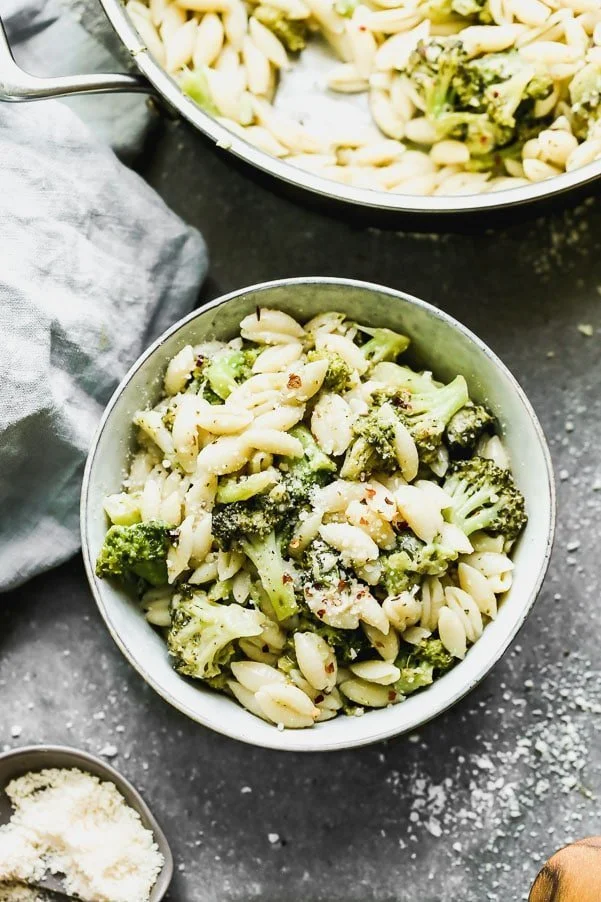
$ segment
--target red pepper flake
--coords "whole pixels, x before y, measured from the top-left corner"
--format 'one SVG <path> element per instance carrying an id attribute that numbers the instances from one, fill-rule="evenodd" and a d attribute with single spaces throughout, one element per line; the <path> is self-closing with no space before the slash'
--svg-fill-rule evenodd
<path id="1" fill-rule="evenodd" d="M 338 584 L 338 591 L 342 592 L 343 591 L 348 587 L 348 584 L 346 580 L 342 579 L 341 579 Z"/>
<path id="2" fill-rule="evenodd" d="M 325 665 L 325 669 L 328 674 L 330 674 L 334 672 L 334 666 L 333 662 L 329 662 L 329 663 Z"/>
<path id="3" fill-rule="evenodd" d="M 321 609 L 316 612 L 317 615 L 320 619 L 324 617 L 326 612 L 326 610 L 325 609 Z"/>
<path id="4" fill-rule="evenodd" d="M 384 500 L 386 504 L 390 505 L 394 505 L 394 502 L 390 497 L 386 496 Z"/>
<path id="5" fill-rule="evenodd" d="M 366 495 L 369 499 L 373 499 L 376 495 L 376 491 L 372 488 L 368 487 L 366 490 Z"/>
<path id="6" fill-rule="evenodd" d="M 394 690 L 390 690 L 388 693 L 388 700 L 392 702 L 396 700 L 396 693 Z"/>
<path id="7" fill-rule="evenodd" d="M 361 517 L 360 520 L 360 524 L 363 526 L 367 526 L 369 521 L 368 520 L 367 518 L 363 517 Z"/>
<path id="8" fill-rule="evenodd" d="M 316 696 L 314 700 L 315 704 L 318 704 L 324 701 L 324 696 L 320 694 Z"/>
<path id="9" fill-rule="evenodd" d="M 287 584 L 293 581 L 293 577 L 289 574 L 288 573 L 284 573 L 282 577 L 282 583 Z"/>
<path id="10" fill-rule="evenodd" d="M 287 383 L 287 389 L 296 389 L 301 388 L 302 384 L 301 378 L 298 374 L 290 373 Z"/>
<path id="11" fill-rule="evenodd" d="M 366 32 L 367 31 L 367 27 L 364 25 L 360 25 L 358 30 L 362 32 Z"/>
<path id="12" fill-rule="evenodd" d="M 201 367 L 203 366 L 206 359 L 204 356 L 199 354 L 196 358 L 196 366 L 200 368 Z"/>
<path id="13" fill-rule="evenodd" d="M 299 548 L 301 543 L 299 538 L 295 538 L 290 541 L 289 546 L 290 549 L 295 550 Z"/>

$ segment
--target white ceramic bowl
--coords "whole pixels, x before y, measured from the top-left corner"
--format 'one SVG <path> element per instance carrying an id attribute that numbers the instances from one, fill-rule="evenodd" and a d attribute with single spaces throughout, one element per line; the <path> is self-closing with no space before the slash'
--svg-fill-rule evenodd
<path id="1" fill-rule="evenodd" d="M 231 737 L 268 748 L 299 751 L 335 750 L 366 744 L 417 728 L 450 707 L 478 684 L 508 647 L 532 607 L 547 568 L 553 538 L 555 509 L 553 474 L 547 445 L 539 422 L 521 388 L 500 360 L 472 333 L 442 311 L 406 294 L 376 285 L 351 280 L 313 277 L 275 281 L 246 288 L 215 300 L 174 325 L 142 355 L 122 381 L 107 406 L 89 454 L 82 487 L 81 525 L 84 561 L 92 590 L 102 615 L 117 645 L 146 681 L 168 702 L 201 724 Z M 498 418 L 517 483 L 526 498 L 529 522 L 514 551 L 515 572 L 513 586 L 500 605 L 499 615 L 459 664 L 430 687 L 394 707 L 367 712 L 363 717 L 339 717 L 306 730 L 281 732 L 247 712 L 234 701 L 181 677 L 172 668 L 163 638 L 147 623 L 137 606 L 109 582 L 96 579 L 93 566 L 107 528 L 102 502 L 105 494 L 119 491 L 132 441 L 132 416 L 137 409 L 158 399 L 166 364 L 184 345 L 214 338 L 227 340 L 238 334 L 240 320 L 259 305 L 279 308 L 304 321 L 322 310 L 338 310 L 361 322 L 405 332 L 412 338 L 412 362 L 434 371 L 440 379 L 449 380 L 459 373 L 465 376 L 473 399 L 486 403 Z"/>

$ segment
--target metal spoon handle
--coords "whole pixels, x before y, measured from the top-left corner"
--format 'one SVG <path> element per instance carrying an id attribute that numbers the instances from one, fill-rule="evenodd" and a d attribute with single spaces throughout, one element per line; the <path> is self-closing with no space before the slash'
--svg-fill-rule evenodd
<path id="1" fill-rule="evenodd" d="M 147 80 L 142 77 L 123 73 L 115 74 L 80 75 L 45 78 L 31 75 L 20 68 L 14 59 L 2 20 L 0 19 L 0 101 L 13 102 L 20 102 L 63 97 L 80 94 L 127 92 L 139 92 L 152 93 L 153 89 Z"/>

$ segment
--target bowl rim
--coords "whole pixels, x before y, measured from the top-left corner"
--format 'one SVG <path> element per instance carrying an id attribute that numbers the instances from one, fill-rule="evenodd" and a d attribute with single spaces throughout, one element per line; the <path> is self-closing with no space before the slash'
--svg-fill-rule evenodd
<path id="1" fill-rule="evenodd" d="M 77 767 L 76 760 L 83 762 L 82 769 L 86 763 L 92 765 L 116 786 L 117 790 L 123 795 L 121 788 L 126 788 L 136 802 L 132 805 L 125 799 L 126 803 L 145 819 L 153 834 L 155 842 L 164 858 L 164 863 L 151 890 L 151 900 L 156 887 L 160 887 L 158 896 L 155 893 L 155 902 L 160 902 L 169 888 L 174 872 L 174 861 L 172 852 L 166 836 L 152 811 L 139 791 L 127 777 L 101 758 L 89 752 L 71 746 L 43 743 L 39 743 L 8 750 L 0 753 L 0 763 L 28 755 L 48 755 L 51 759 L 54 754 L 72 756 L 74 760 L 72 767 Z M 58 766 L 51 761 L 41 767 L 35 766 L 33 770 L 49 769 Z M 4 792 L 6 786 L 0 783 L 0 792 Z"/>
<path id="2" fill-rule="evenodd" d="M 86 462 L 81 489 L 80 520 L 82 552 L 88 582 L 101 615 L 113 639 L 125 657 L 142 678 L 169 704 L 196 722 L 222 735 L 261 747 L 282 751 L 305 752 L 334 751 L 367 745 L 418 729 L 450 709 L 476 687 L 506 653 L 528 616 L 538 596 L 548 568 L 554 540 L 556 519 L 556 494 L 553 467 L 548 444 L 539 420 L 523 389 L 501 359 L 472 331 L 445 311 L 406 292 L 371 282 L 341 277 L 302 276 L 270 280 L 239 288 L 217 297 L 178 320 L 149 345 L 129 369 L 109 399 L 91 443 Z M 338 285 L 387 294 L 392 298 L 401 299 L 437 318 L 472 342 L 505 375 L 532 423 L 545 463 L 545 483 L 549 507 L 549 520 L 546 526 L 545 550 L 534 585 L 510 631 L 491 657 L 464 684 L 460 686 L 431 714 L 422 718 L 416 717 L 411 723 L 400 728 L 394 725 L 377 729 L 361 737 L 334 741 L 328 740 L 324 730 L 324 740 L 317 747 L 308 749 L 288 737 L 293 731 L 286 731 L 286 745 L 282 740 L 282 735 L 275 727 L 269 741 L 255 739 L 254 734 L 229 728 L 226 721 L 218 724 L 177 699 L 161 685 L 136 657 L 113 625 L 96 576 L 88 538 L 89 492 L 99 441 L 109 422 L 113 410 L 133 376 L 158 349 L 173 335 L 201 315 L 243 295 L 299 284 L 304 285 Z"/>

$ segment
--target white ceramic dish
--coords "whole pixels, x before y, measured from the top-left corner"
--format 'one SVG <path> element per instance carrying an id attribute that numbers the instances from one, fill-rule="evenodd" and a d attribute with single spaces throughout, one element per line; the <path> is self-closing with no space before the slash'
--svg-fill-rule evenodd
<path id="1" fill-rule="evenodd" d="M 86 752 L 68 747 L 42 744 L 11 750 L 0 755 L 0 826 L 8 823 L 12 814 L 12 805 L 4 790 L 10 781 L 29 773 L 51 768 L 76 768 L 114 784 L 129 806 L 139 814 L 142 824 L 153 833 L 155 841 L 164 859 L 164 864 L 151 891 L 149 902 L 161 902 L 167 891 L 173 875 L 173 858 L 166 837 L 151 811 L 138 791 L 130 782 L 111 766 L 99 758 Z M 45 879 L 39 881 L 38 885 L 51 891 L 61 892 L 63 880 L 60 876 L 46 875 Z"/>
<path id="2" fill-rule="evenodd" d="M 168 702 L 201 724 L 234 738 L 268 748 L 296 751 L 328 751 L 362 745 L 416 729 L 454 704 L 478 684 L 503 654 L 522 625 L 535 600 L 548 565 L 554 529 L 555 501 L 551 461 L 542 429 L 524 393 L 501 361 L 472 333 L 442 311 L 406 294 L 376 285 L 351 280 L 313 277 L 275 281 L 240 290 L 215 300 L 174 325 L 142 355 L 122 381 L 107 406 L 91 448 L 83 480 L 81 516 L 83 554 L 89 581 L 103 618 L 120 649 L 147 682 Z M 439 378 L 449 380 L 459 373 L 466 377 L 472 398 L 486 403 L 498 418 L 518 486 L 525 496 L 530 520 L 515 549 L 515 582 L 500 606 L 499 617 L 489 625 L 463 661 L 430 687 L 392 708 L 370 711 L 362 717 L 339 717 L 306 730 L 281 732 L 241 708 L 236 702 L 181 677 L 172 669 L 164 640 L 145 620 L 138 607 L 110 582 L 96 579 L 93 566 L 107 528 L 102 502 L 105 494 L 119 490 L 132 440 L 132 415 L 149 401 L 156 402 L 167 363 L 182 346 L 210 338 L 229 339 L 238 334 L 240 320 L 259 305 L 282 309 L 304 321 L 322 310 L 340 310 L 356 320 L 405 332 L 412 338 L 412 362 L 432 370 Z"/>

